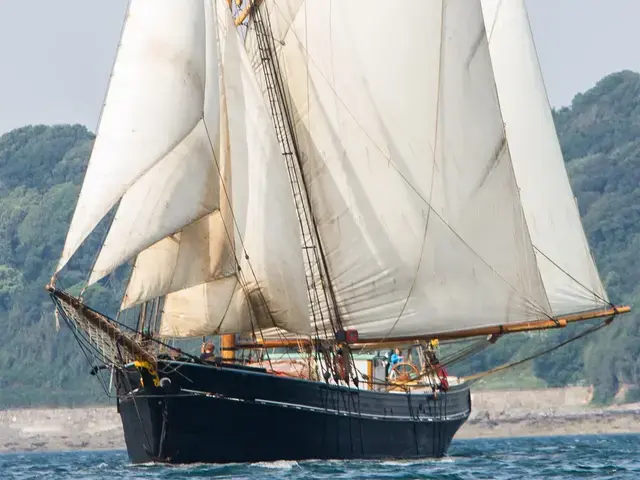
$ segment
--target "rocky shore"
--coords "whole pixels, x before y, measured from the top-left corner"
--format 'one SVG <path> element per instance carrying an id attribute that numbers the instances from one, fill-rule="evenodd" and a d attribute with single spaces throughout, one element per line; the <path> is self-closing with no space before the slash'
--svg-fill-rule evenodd
<path id="1" fill-rule="evenodd" d="M 518 391 L 481 391 L 472 393 L 473 411 L 471 416 L 455 438 L 459 439 L 489 437 L 595 434 L 640 433 L 640 403 L 597 408 L 589 406 L 590 392 L 588 388 L 572 387 L 573 388 Z M 115 449 L 125 449 L 120 419 L 114 407 L 89 407 L 69 409 L 20 409 L 0 411 L 0 452 Z"/>

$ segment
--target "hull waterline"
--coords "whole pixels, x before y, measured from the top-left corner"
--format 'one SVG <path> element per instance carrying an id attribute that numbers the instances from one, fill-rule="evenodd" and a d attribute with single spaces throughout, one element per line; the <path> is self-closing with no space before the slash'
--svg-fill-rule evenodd
<path id="1" fill-rule="evenodd" d="M 470 393 L 467 387 L 457 386 L 439 394 L 391 393 L 351 389 L 323 383 L 272 375 L 258 369 L 240 369 L 233 367 L 218 367 L 178 362 L 161 362 L 159 366 L 160 378 L 170 378 L 171 386 L 134 388 L 139 386 L 139 377 L 134 369 L 119 377 L 118 386 L 121 397 L 118 407 L 122 419 L 128 454 L 133 464 L 153 461 L 171 463 L 215 463 L 318 459 L 338 459 L 425 458 L 445 456 L 454 435 L 470 414 Z"/>

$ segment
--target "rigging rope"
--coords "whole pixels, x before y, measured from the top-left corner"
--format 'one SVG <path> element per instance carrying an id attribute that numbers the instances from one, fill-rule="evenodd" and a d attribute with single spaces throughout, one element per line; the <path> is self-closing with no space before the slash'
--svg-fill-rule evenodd
<path id="1" fill-rule="evenodd" d="M 604 298 L 600 295 L 589 288 L 579 281 L 550 258 L 546 254 L 540 250 L 534 245 L 533 247 L 535 251 L 536 251 L 544 257 L 557 268 L 568 277 L 588 292 L 593 295 L 600 300 L 605 304 L 608 304 L 612 308 L 616 308 L 614 304 Z"/>
<path id="2" fill-rule="evenodd" d="M 608 326 L 613 320 L 614 316 L 610 316 L 607 320 L 584 331 L 579 334 L 552 347 L 535 353 L 523 359 L 513 362 L 507 363 L 486 371 L 464 377 L 462 379 L 469 382 L 474 382 L 486 376 L 521 365 L 527 362 L 556 350 L 570 343 L 597 331 L 604 327 Z"/>

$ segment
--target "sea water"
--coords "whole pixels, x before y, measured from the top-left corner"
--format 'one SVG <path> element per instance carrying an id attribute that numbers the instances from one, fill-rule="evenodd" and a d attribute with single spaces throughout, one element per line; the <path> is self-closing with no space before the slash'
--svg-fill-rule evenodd
<path id="1" fill-rule="evenodd" d="M 84 479 L 88 480 L 107 479 L 127 480 L 132 479 L 200 479 L 209 478 L 232 479 L 368 479 L 554 479 L 591 478 L 640 479 L 640 435 L 611 435 L 607 436 L 566 436 L 535 438 L 465 440 L 454 440 L 447 457 L 435 460 L 399 461 L 287 461 L 249 464 L 168 466 L 157 464 L 131 465 L 125 451 L 64 452 L 0 454 L 0 479 Z"/>

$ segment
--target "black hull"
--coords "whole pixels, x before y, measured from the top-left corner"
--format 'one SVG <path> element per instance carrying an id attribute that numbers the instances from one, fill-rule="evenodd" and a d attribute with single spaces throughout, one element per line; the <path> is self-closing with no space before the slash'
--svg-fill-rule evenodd
<path id="1" fill-rule="evenodd" d="M 318 459 L 370 459 L 393 458 L 397 459 L 439 457 L 445 455 L 455 433 L 466 420 L 470 412 L 470 394 L 467 387 L 453 387 L 447 392 L 436 395 L 388 393 L 349 389 L 327 384 L 271 375 L 257 370 L 247 370 L 230 367 L 210 367 L 186 363 L 160 362 L 160 377 L 168 377 L 173 381 L 170 389 L 151 387 L 136 389 L 140 380 L 134 372 L 118 379 L 121 398 L 119 405 L 129 457 L 135 463 L 157 461 L 171 463 L 215 463 Z"/>

